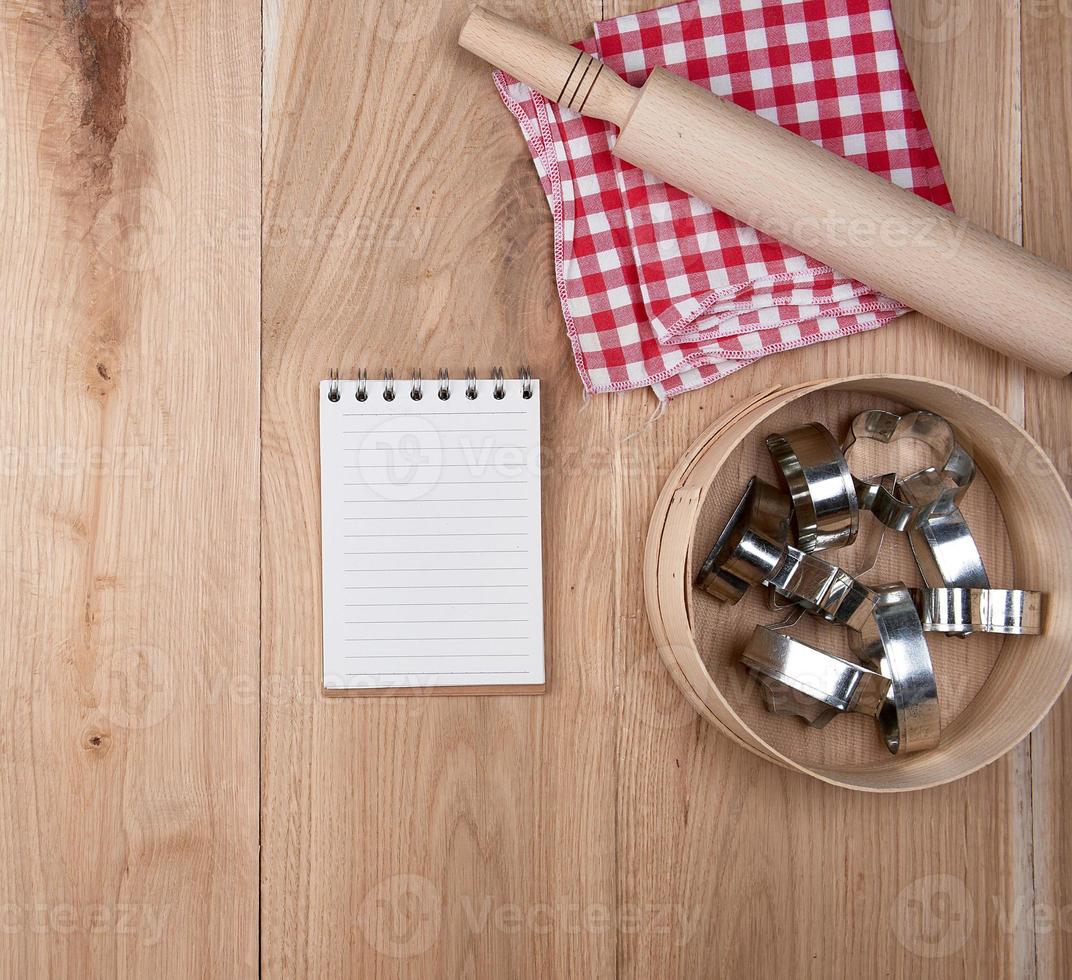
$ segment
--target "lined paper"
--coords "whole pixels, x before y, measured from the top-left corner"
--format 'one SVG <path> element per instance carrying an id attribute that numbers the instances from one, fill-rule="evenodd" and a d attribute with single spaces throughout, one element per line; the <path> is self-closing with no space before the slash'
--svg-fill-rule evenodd
<path id="1" fill-rule="evenodd" d="M 368 381 L 365 401 L 358 401 L 356 381 L 338 381 L 338 401 L 330 401 L 331 381 L 320 384 L 324 671 L 324 688 L 334 691 L 544 684 L 540 491 L 539 382 L 531 381 L 531 397 L 525 398 L 520 380 L 506 380 L 503 399 L 494 399 L 494 382 L 480 379 L 475 399 L 466 398 L 464 381 L 450 382 L 448 400 L 439 399 L 437 382 L 425 381 L 419 401 L 411 398 L 411 381 L 394 382 L 395 399 L 385 400 L 386 382 Z"/>

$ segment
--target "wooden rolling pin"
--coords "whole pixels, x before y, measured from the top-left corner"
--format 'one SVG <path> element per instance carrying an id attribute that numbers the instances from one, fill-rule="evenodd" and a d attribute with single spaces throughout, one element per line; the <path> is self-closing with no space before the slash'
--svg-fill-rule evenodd
<path id="1" fill-rule="evenodd" d="M 661 68 L 655 68 L 641 89 L 632 87 L 598 61 L 568 45 L 477 7 L 466 21 L 459 39 L 461 46 L 502 69 L 554 101 L 577 112 L 611 122 L 621 130 L 613 154 L 696 197 L 987 346 L 1055 377 L 1072 373 L 1072 275 L 961 218 Z"/>

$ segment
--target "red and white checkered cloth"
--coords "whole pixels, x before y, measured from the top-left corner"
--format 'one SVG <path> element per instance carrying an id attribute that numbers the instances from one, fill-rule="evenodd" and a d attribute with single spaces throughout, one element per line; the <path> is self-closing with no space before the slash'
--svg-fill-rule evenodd
<path id="1" fill-rule="evenodd" d="M 661 399 L 710 382 L 769 354 L 878 327 L 904 312 L 905 307 L 612 156 L 616 127 L 559 107 L 500 71 L 495 73 L 496 86 L 521 126 L 554 217 L 556 277 L 567 329 L 585 389 L 597 392 L 652 386 Z M 952 204 L 897 41 L 888 0 L 693 0 L 597 23 L 594 38 L 578 44 L 635 85 L 640 84 L 658 64 L 944 207 Z"/>

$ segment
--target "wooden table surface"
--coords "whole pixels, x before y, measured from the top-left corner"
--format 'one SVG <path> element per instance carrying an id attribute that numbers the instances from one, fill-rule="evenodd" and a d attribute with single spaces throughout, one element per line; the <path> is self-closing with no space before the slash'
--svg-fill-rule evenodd
<path id="1" fill-rule="evenodd" d="M 646 624 L 640 576 L 643 534 L 662 479 L 702 427 L 749 394 L 776 383 L 866 371 L 921 373 L 969 387 L 1023 421 L 1070 477 L 1072 382 L 1046 380 L 914 316 L 876 333 L 782 355 L 675 402 L 654 425 L 647 395 L 582 397 L 553 287 L 551 221 L 520 134 L 494 93 L 487 69 L 454 46 L 467 3 L 147 0 L 11 0 L 0 13 L 0 296 L 6 329 L 0 359 L 0 607 L 4 672 L 0 687 L 0 968 L 5 976 L 433 977 L 1068 976 L 1072 971 L 1072 791 L 1061 770 L 1072 745 L 1072 703 L 1066 695 L 1032 737 L 985 771 L 942 789 L 890 798 L 842 792 L 758 761 L 696 718 L 662 668 Z M 543 379 L 546 634 L 551 688 L 544 697 L 327 699 L 320 694 L 319 557 L 316 384 L 327 372 L 525 364 Z M 907 57 L 960 212 L 1050 258 L 1072 265 L 1072 9 L 1060 0 L 896 0 L 895 9 Z M 491 1 L 489 6 L 563 36 L 581 36 L 601 4 Z M 606 0 L 607 17 L 648 4 Z"/>

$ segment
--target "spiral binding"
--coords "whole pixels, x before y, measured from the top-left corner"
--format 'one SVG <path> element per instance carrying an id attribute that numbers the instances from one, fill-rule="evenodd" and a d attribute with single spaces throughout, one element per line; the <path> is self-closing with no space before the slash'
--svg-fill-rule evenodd
<path id="1" fill-rule="evenodd" d="M 435 393 L 439 400 L 447 401 L 455 394 L 449 373 L 446 369 L 439 369 L 436 378 Z M 466 369 L 462 382 L 462 393 L 469 400 L 475 400 L 479 394 L 476 370 L 470 367 Z M 502 367 L 496 367 L 491 371 L 490 378 L 493 383 L 492 396 L 496 401 L 506 399 L 506 381 Z M 365 402 L 369 399 L 368 376 L 367 369 L 357 371 L 355 397 L 358 402 Z M 424 396 L 422 371 L 414 368 L 411 375 L 409 392 L 411 400 L 420 401 Z M 384 369 L 382 398 L 390 402 L 396 398 L 396 384 L 394 372 L 389 369 Z M 532 375 L 528 366 L 520 368 L 518 376 L 521 383 L 521 398 L 530 399 L 534 391 Z M 339 372 L 336 368 L 329 371 L 328 399 L 332 402 L 340 401 Z"/>

